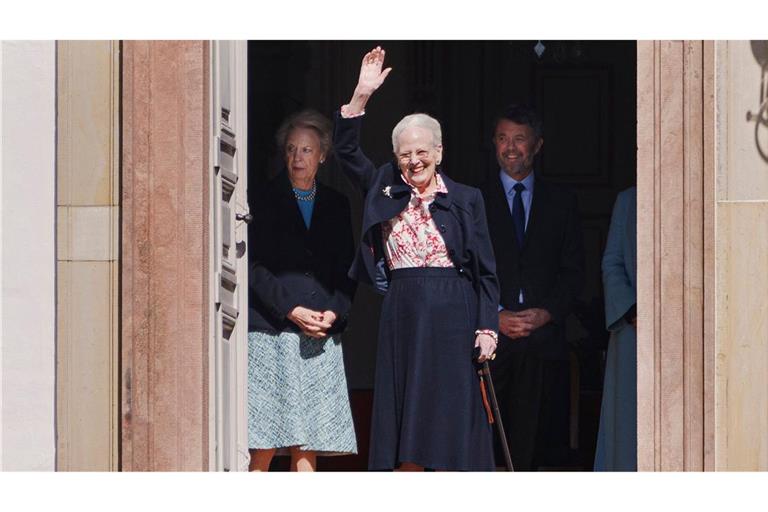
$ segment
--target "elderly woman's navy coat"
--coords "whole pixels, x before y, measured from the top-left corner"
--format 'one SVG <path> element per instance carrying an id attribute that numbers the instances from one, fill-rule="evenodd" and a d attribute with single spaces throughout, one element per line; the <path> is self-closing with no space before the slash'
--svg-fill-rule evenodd
<path id="1" fill-rule="evenodd" d="M 350 277 L 375 286 L 380 290 L 385 290 L 390 274 L 385 261 L 380 224 L 393 218 L 405 209 L 410 198 L 411 188 L 402 180 L 400 169 L 391 161 L 377 170 L 359 147 L 359 139 L 362 117 L 344 119 L 337 111 L 334 127 L 334 150 L 343 167 L 362 189 L 365 194 L 361 242 L 349 273 Z M 438 193 L 430 208 L 433 220 L 440 231 L 447 248 L 449 256 L 456 268 L 470 280 L 478 295 L 477 329 L 490 329 L 498 332 L 498 315 L 499 291 L 493 250 L 488 231 L 483 198 L 480 190 L 455 182 L 441 173 L 448 194 Z"/>
<path id="2" fill-rule="evenodd" d="M 405 462 L 441 470 L 494 470 L 492 432 L 473 360 L 473 348 L 476 329 L 498 330 L 498 306 L 499 294 L 494 257 L 487 226 L 483 200 L 479 190 L 457 183 L 441 174 L 447 193 L 438 193 L 430 206 L 432 218 L 445 243 L 448 254 L 455 268 L 410 268 L 390 270 L 385 262 L 381 224 L 395 217 L 405 209 L 411 196 L 411 189 L 403 180 L 399 169 L 392 162 L 376 169 L 359 148 L 361 118 L 343 119 L 337 112 L 334 136 L 334 147 L 341 166 L 365 193 L 361 242 L 350 271 L 349 276 L 386 291 L 380 320 L 369 460 L 370 470 L 392 469 Z"/>

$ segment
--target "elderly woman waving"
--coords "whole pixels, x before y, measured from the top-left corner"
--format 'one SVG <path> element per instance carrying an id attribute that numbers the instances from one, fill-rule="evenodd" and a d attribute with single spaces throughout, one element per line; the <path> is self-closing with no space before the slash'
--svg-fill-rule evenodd
<path id="1" fill-rule="evenodd" d="M 354 251 L 349 202 L 343 195 L 317 182 L 316 175 L 331 147 L 331 122 L 315 111 L 304 110 L 287 118 L 277 132 L 277 143 L 283 154 L 285 169 L 267 185 L 258 189 L 251 207 L 255 220 L 249 225 L 250 267 L 248 405 L 251 470 L 267 470 L 277 449 L 289 450 L 292 470 L 315 470 L 316 455 L 356 453 L 356 442 L 343 363 L 340 334 L 344 329 L 356 283 L 346 276 Z"/>
<path id="2" fill-rule="evenodd" d="M 492 431 L 473 360 L 474 349 L 478 346 L 480 363 L 493 355 L 497 342 L 499 294 L 493 252 L 487 228 L 483 201 L 479 190 L 452 181 L 437 170 L 443 159 L 440 124 L 425 113 L 405 116 L 393 129 L 392 138 L 395 160 L 377 169 L 358 146 L 365 105 L 376 89 L 383 83 L 392 68 L 382 71 L 385 51 L 378 47 L 364 56 L 358 82 L 351 100 L 336 114 L 333 144 L 341 166 L 365 194 L 361 243 L 349 274 L 356 279 L 386 289 L 381 315 L 377 355 L 369 465 L 369 469 L 494 470 Z"/>

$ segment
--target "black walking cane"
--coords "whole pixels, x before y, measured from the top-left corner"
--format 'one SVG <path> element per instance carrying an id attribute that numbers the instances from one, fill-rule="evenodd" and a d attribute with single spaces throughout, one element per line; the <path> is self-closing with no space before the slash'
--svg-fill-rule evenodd
<path id="1" fill-rule="evenodd" d="M 481 390 L 484 402 L 486 401 L 485 384 L 487 381 L 488 393 L 491 398 L 491 404 L 493 411 L 492 423 L 496 423 L 505 460 L 507 471 L 514 471 L 508 444 L 495 391 L 492 379 L 488 359 L 482 363 L 478 372 L 481 382 Z M 479 355 L 479 346 L 476 350 L 476 354 Z"/>

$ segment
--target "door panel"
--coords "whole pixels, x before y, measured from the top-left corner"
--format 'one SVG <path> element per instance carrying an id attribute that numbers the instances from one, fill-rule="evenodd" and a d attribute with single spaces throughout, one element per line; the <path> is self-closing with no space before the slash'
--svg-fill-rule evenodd
<path id="1" fill-rule="evenodd" d="M 214 403 L 215 469 L 227 471 L 246 470 L 249 462 L 246 425 L 247 359 L 247 255 L 246 251 L 247 227 L 242 219 L 247 213 L 247 182 L 245 145 L 239 142 L 246 139 L 247 86 L 246 79 L 246 42 L 214 41 L 212 45 L 212 88 L 213 110 L 212 120 L 213 160 L 213 257 L 214 275 L 213 296 L 215 316 L 213 381 L 215 388 Z"/>

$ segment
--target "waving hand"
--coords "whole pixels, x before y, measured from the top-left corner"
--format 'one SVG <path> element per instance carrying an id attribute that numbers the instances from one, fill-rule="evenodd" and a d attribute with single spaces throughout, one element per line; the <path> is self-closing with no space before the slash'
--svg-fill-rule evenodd
<path id="1" fill-rule="evenodd" d="M 385 50 L 377 47 L 366 54 L 362 60 L 360 73 L 356 91 L 361 94 L 370 95 L 381 86 L 392 69 L 391 67 L 382 71 L 385 54 Z"/>
<path id="2" fill-rule="evenodd" d="M 383 83 L 393 68 L 387 68 L 382 71 L 385 55 L 385 51 L 381 47 L 377 47 L 365 54 L 362 60 L 358 82 L 351 100 L 342 110 L 342 115 L 356 115 L 364 111 L 365 105 L 370 97 Z"/>

